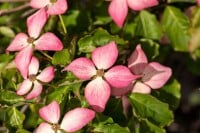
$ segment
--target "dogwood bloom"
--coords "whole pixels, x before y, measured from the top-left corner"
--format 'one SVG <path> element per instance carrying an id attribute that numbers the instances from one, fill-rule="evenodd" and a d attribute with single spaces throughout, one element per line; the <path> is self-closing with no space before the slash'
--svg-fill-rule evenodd
<path id="1" fill-rule="evenodd" d="M 200 0 L 197 0 L 197 4 L 200 5 Z"/>
<path id="2" fill-rule="evenodd" d="M 41 71 L 42 72 L 38 75 L 37 75 L 39 68 L 39 62 L 37 58 L 33 56 L 31 59 L 31 61 L 28 68 L 28 78 L 24 80 L 20 86 L 17 90 L 17 94 L 20 95 L 26 95 L 25 99 L 31 99 L 36 97 L 40 95 L 42 91 L 43 88 L 42 83 L 47 83 L 51 81 L 54 77 L 54 67 L 50 66 Z"/>
<path id="3" fill-rule="evenodd" d="M 26 79 L 27 78 L 28 66 L 30 62 L 34 49 L 39 50 L 44 50 L 57 51 L 62 49 L 63 48 L 63 44 L 62 43 L 54 34 L 49 32 L 45 33 L 39 37 L 41 31 L 47 19 L 47 15 L 44 9 L 40 9 L 34 14 L 27 19 L 28 35 L 24 33 L 18 33 L 13 40 L 9 46 L 8 45 L 7 51 L 18 51 L 20 52 L 16 55 L 15 62 L 16 66 L 19 70 L 24 79 Z"/>
<path id="4" fill-rule="evenodd" d="M 34 8 L 40 9 L 41 8 L 46 8 L 47 12 L 47 14 L 52 15 L 57 15 L 65 13 L 68 7 L 67 2 L 66 0 L 31 0 L 30 2 L 30 6 Z"/>
<path id="5" fill-rule="evenodd" d="M 116 45 L 115 42 L 111 42 L 103 46 L 99 47 L 94 50 L 93 51 L 91 56 L 92 58 L 92 62 L 90 59 L 82 57 L 74 60 L 66 67 L 63 69 L 70 71 L 81 80 L 87 80 L 92 79 L 86 86 L 84 91 L 86 99 L 90 105 L 94 108 L 95 111 L 100 112 L 104 111 L 105 107 L 106 104 L 110 96 L 111 87 L 120 88 L 124 88 L 128 86 L 133 80 L 137 78 L 137 77 L 133 75 L 127 67 L 120 65 L 115 66 L 111 68 L 110 68 L 115 62 L 118 56 L 118 50 Z"/>
<path id="6" fill-rule="evenodd" d="M 128 7 L 129 7 L 133 10 L 137 11 L 142 10 L 149 7 L 155 6 L 159 4 L 158 1 L 159 0 L 111 0 L 111 2 L 109 6 L 108 11 L 110 15 L 116 24 L 121 28 L 122 28 L 123 24 L 128 13 Z"/>
<path id="7" fill-rule="evenodd" d="M 41 123 L 38 128 L 33 132 L 36 133 L 61 133 L 62 129 L 63 130 L 67 132 L 74 132 L 79 130 L 93 120 L 95 116 L 95 112 L 92 110 L 85 108 L 76 108 L 66 113 L 60 125 L 58 124 L 60 117 L 60 110 L 59 105 L 55 100 L 48 105 L 43 107 L 39 110 L 39 114 L 42 119 L 46 121 L 42 123 Z"/>

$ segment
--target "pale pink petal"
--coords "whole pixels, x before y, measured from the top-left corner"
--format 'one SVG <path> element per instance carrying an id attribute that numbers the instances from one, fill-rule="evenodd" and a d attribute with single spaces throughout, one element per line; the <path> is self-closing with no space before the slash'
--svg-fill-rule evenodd
<path id="1" fill-rule="evenodd" d="M 63 129 L 67 132 L 74 132 L 79 130 L 85 126 L 91 121 L 93 120 L 95 116 L 95 112 L 92 110 L 85 108 L 76 108 L 66 113 L 61 123 L 61 129 Z"/>
<path id="2" fill-rule="evenodd" d="M 147 58 L 143 50 L 142 49 L 140 43 L 133 52 L 128 60 L 128 66 L 134 74 L 138 74 L 136 75 L 142 74 L 142 73 L 148 62 Z"/>
<path id="3" fill-rule="evenodd" d="M 158 0 L 127 0 L 128 6 L 132 9 L 137 11 L 142 10 L 146 8 L 152 7 L 158 5 L 159 4 Z"/>
<path id="4" fill-rule="evenodd" d="M 107 102 L 110 96 L 111 89 L 110 88 L 109 84 L 100 77 L 98 77 L 88 83 L 85 89 L 85 95 L 86 99 L 91 106 L 92 106 L 95 111 L 99 112 L 103 112 L 105 108 Z"/>
<path id="5" fill-rule="evenodd" d="M 200 0 L 197 0 L 197 4 L 200 5 Z"/>
<path id="6" fill-rule="evenodd" d="M 9 51 L 19 51 L 26 47 L 28 45 L 27 41 L 28 37 L 25 33 L 19 33 L 19 35 L 18 33 L 7 48 L 6 50 Z"/>
<path id="7" fill-rule="evenodd" d="M 29 70 L 28 74 L 29 76 L 32 75 L 36 75 L 39 69 L 39 62 L 37 58 L 33 56 L 31 59 L 31 61 L 29 65 Z"/>
<path id="8" fill-rule="evenodd" d="M 67 1 L 65 0 L 57 0 L 57 2 L 50 5 L 48 7 L 47 13 L 51 15 L 57 15 L 62 14 L 66 12 L 68 8 Z"/>
<path id="9" fill-rule="evenodd" d="M 105 73 L 104 78 L 105 76 L 106 81 L 108 81 L 108 82 L 112 87 L 119 88 L 124 88 L 126 87 L 137 78 L 139 77 L 134 75 L 133 75 L 130 70 L 127 67 L 120 65 L 116 66 L 113 67 Z"/>
<path id="10" fill-rule="evenodd" d="M 39 127 L 37 127 L 35 131 L 32 133 L 55 133 L 55 132 L 50 124 L 44 122 L 40 124 Z"/>
<path id="11" fill-rule="evenodd" d="M 48 17 L 46 12 L 44 8 L 43 8 L 39 10 L 35 13 L 27 18 L 27 24 L 29 36 L 35 39 L 39 37 L 37 36 L 39 36 L 42 29 L 46 22 Z"/>
<path id="12" fill-rule="evenodd" d="M 63 49 L 63 45 L 59 38 L 54 35 L 53 33 L 47 32 L 48 33 L 44 33 L 39 39 L 35 41 L 35 48 L 39 50 L 45 50 L 54 51 L 58 51 Z"/>
<path id="13" fill-rule="evenodd" d="M 32 99 L 40 95 L 42 91 L 42 87 L 43 89 L 42 85 L 42 83 L 41 85 L 38 81 L 34 81 L 33 85 L 34 83 L 32 91 L 26 96 L 26 98 L 27 100 Z"/>
<path id="14" fill-rule="evenodd" d="M 32 86 L 32 82 L 28 79 L 26 79 L 26 81 L 25 79 L 17 90 L 17 95 L 24 95 L 29 92 Z"/>
<path id="15" fill-rule="evenodd" d="M 139 81 L 138 82 L 137 81 L 133 87 L 133 88 L 132 92 L 137 93 L 149 94 L 151 92 L 151 88 L 143 83 Z"/>
<path id="16" fill-rule="evenodd" d="M 153 89 L 157 89 L 162 87 L 168 80 L 172 74 L 172 72 L 171 68 L 164 66 L 156 62 L 151 62 L 153 63 L 149 63 L 149 64 L 145 69 L 143 73 L 144 75 L 142 79 L 143 82 L 148 85 Z"/>
<path id="17" fill-rule="evenodd" d="M 112 0 L 109 6 L 108 10 L 109 14 L 117 25 L 118 25 L 121 29 L 123 25 L 126 17 L 128 13 L 128 6 L 126 0 Z"/>
<path id="18" fill-rule="evenodd" d="M 57 124 L 60 118 L 60 108 L 58 103 L 56 102 L 58 101 L 54 101 L 49 104 L 39 109 L 39 113 L 41 118 L 48 122 L 56 124 L 56 122 Z"/>
<path id="19" fill-rule="evenodd" d="M 115 42 L 111 42 L 103 46 L 96 48 L 92 53 L 92 59 L 94 63 L 98 69 L 107 69 L 112 66 L 115 62 L 118 56 L 118 50 L 116 45 Z"/>
<path id="20" fill-rule="evenodd" d="M 131 91 L 133 87 L 133 83 L 129 84 L 129 86 L 124 88 L 111 88 L 111 95 L 116 96 L 121 96 L 125 95 Z"/>
<path id="21" fill-rule="evenodd" d="M 128 98 L 126 97 L 128 96 L 122 96 L 122 102 L 123 110 L 124 114 L 128 117 L 128 115 L 130 111 L 132 108 L 131 104 Z"/>
<path id="22" fill-rule="evenodd" d="M 49 3 L 50 5 L 50 0 L 30 0 L 30 6 L 34 8 L 42 8 L 48 5 Z"/>
<path id="23" fill-rule="evenodd" d="M 45 68 L 36 78 L 41 81 L 47 83 L 53 80 L 54 76 L 54 67 L 50 66 L 46 68 Z"/>
<path id="24" fill-rule="evenodd" d="M 26 79 L 28 74 L 28 67 L 32 57 L 32 54 L 33 50 L 31 46 L 29 46 L 25 48 L 20 51 L 15 58 L 15 62 L 16 66 L 20 72 L 24 79 Z"/>
<path id="25" fill-rule="evenodd" d="M 67 66 L 63 69 L 63 71 L 68 70 L 66 71 L 71 71 L 75 76 L 82 80 L 88 80 L 93 77 L 96 73 L 96 69 L 94 65 L 91 60 L 87 59 L 89 58 L 80 57 L 82 58 L 78 58 L 73 61 Z"/>

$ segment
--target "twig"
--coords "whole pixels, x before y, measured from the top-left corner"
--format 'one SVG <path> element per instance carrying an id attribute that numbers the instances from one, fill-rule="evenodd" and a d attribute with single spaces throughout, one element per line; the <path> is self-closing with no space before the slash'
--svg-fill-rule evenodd
<path id="1" fill-rule="evenodd" d="M 0 3 L 7 2 L 28 2 L 30 0 L 0 0 Z"/>
<path id="2" fill-rule="evenodd" d="M 25 9 L 29 7 L 29 3 L 27 3 L 25 4 L 12 9 L 6 10 L 0 10 L 0 16 L 1 16 L 15 12 Z"/>

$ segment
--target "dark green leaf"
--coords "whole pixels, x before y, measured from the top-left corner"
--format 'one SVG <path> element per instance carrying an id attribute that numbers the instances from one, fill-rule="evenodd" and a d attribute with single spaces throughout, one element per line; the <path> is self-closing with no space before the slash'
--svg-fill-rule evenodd
<path id="1" fill-rule="evenodd" d="M 126 127 L 122 127 L 117 124 L 110 124 L 106 125 L 100 125 L 96 127 L 95 127 L 94 131 L 96 132 L 111 133 L 130 133 L 129 129 Z"/>
<path id="2" fill-rule="evenodd" d="M 53 56 L 52 64 L 53 63 L 55 65 L 65 65 L 71 61 L 70 53 L 69 53 L 68 49 L 63 49 L 63 50 L 56 52 Z"/>

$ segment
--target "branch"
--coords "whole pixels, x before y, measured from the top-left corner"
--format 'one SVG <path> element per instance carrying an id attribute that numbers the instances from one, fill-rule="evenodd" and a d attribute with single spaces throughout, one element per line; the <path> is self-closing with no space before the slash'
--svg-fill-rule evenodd
<path id="1" fill-rule="evenodd" d="M 0 10 L 0 16 L 1 16 L 15 12 L 25 9 L 29 7 L 29 3 L 27 3 L 25 4 L 12 9 L 6 10 Z"/>

